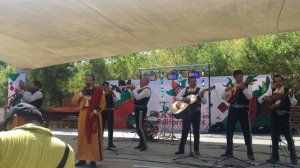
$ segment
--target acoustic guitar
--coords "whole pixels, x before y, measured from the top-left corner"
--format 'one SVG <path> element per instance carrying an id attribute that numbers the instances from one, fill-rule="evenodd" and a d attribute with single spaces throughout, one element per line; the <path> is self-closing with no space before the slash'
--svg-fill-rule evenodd
<path id="1" fill-rule="evenodd" d="M 236 101 L 238 97 L 240 89 L 239 88 L 237 85 L 232 85 L 232 88 L 226 92 L 226 95 L 224 99 L 225 101 L 231 104 L 232 103 Z M 244 84 L 246 88 L 250 85 L 249 84 L 246 80 L 245 82 L 241 83 Z"/>
<path id="2" fill-rule="evenodd" d="M 189 104 L 192 104 L 196 102 L 197 98 L 200 94 L 201 92 L 205 92 L 210 90 L 214 90 L 215 88 L 215 86 L 214 86 L 207 88 L 201 91 L 197 94 L 196 95 L 192 94 L 189 95 L 185 98 L 190 98 L 190 100 L 191 100 Z"/>
<path id="3" fill-rule="evenodd" d="M 187 107 L 192 104 L 196 102 L 197 98 L 200 94 L 200 93 L 204 91 L 204 92 L 207 91 L 215 89 L 215 86 L 214 86 L 207 88 L 197 94 L 196 95 L 192 94 L 186 97 L 191 99 L 190 103 L 188 103 L 181 101 L 176 101 L 170 106 L 169 111 L 176 119 L 181 119 L 187 117 L 189 115 L 189 111 Z"/>
<path id="4" fill-rule="evenodd" d="M 272 101 L 270 102 L 264 101 L 262 105 L 262 110 L 266 115 L 270 115 L 275 111 L 277 110 L 280 105 L 284 103 L 285 99 L 285 97 L 290 93 L 288 92 L 284 94 L 282 93 L 274 93 L 270 96 L 272 99 Z"/>

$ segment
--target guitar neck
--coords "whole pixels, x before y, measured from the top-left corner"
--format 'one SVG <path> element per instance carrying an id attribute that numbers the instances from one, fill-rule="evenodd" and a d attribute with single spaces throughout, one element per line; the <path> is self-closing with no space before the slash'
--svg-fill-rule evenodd
<path id="1" fill-rule="evenodd" d="M 215 86 L 214 86 L 207 88 L 201 91 L 196 95 L 199 96 L 202 91 L 206 92 L 207 91 L 214 90 L 215 88 Z"/>

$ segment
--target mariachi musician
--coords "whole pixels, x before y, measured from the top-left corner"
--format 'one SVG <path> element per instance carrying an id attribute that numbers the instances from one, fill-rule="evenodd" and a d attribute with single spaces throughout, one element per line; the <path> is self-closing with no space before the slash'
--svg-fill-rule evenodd
<path id="1" fill-rule="evenodd" d="M 285 87 L 284 86 L 284 78 L 280 75 L 274 75 L 273 78 L 273 82 L 275 86 L 275 87 L 272 91 L 272 96 L 266 96 L 264 95 L 257 99 L 261 103 L 265 102 L 269 105 L 273 104 L 273 108 L 271 114 L 271 129 L 272 149 L 272 153 L 271 158 L 266 161 L 273 163 L 275 163 L 279 161 L 279 155 L 278 151 L 280 138 L 280 127 L 281 127 L 286 140 L 288 144 L 288 148 L 290 152 L 290 159 L 292 164 L 295 165 L 297 164 L 297 157 L 294 142 L 292 136 L 289 122 L 289 118 L 290 106 L 293 106 L 297 104 L 297 100 L 295 98 L 292 90 Z"/>
<path id="2" fill-rule="evenodd" d="M 86 160 L 90 160 L 90 167 L 96 167 L 96 161 L 103 161 L 103 149 L 102 144 L 103 136 L 102 120 L 101 113 L 105 108 L 106 104 L 105 97 L 103 93 L 103 89 L 95 86 L 95 77 L 92 75 L 85 75 L 85 85 L 83 89 L 72 98 L 72 102 L 75 104 L 79 104 L 80 110 L 78 120 L 78 140 L 77 147 L 78 145 L 76 159 L 80 161 L 76 163 L 75 166 L 86 166 Z"/>
<path id="3" fill-rule="evenodd" d="M 126 83 L 125 80 L 119 80 L 118 82 L 118 86 L 116 85 L 112 85 L 112 89 L 120 93 L 121 95 L 122 91 L 125 91 L 126 90 L 125 85 L 126 87 Z"/>
<path id="4" fill-rule="evenodd" d="M 249 120 L 249 106 L 248 108 L 249 101 L 252 97 L 252 93 L 251 90 L 246 87 L 244 82 L 243 81 L 243 72 L 240 70 L 236 70 L 233 72 L 233 76 L 236 82 L 226 88 L 222 96 L 223 100 L 224 99 L 228 96 L 228 94 L 232 93 L 232 90 L 235 90 L 235 94 L 231 95 L 235 98 L 229 101 L 230 104 L 228 112 L 227 126 L 226 129 L 227 148 L 224 155 L 223 153 L 220 157 L 227 157 L 232 158 L 233 156 L 233 136 L 237 122 L 238 121 L 239 121 L 241 126 L 245 141 L 245 142 L 247 149 L 247 155 L 249 160 L 254 160 L 253 150 L 252 147 L 252 143 L 251 128 Z"/>
<path id="5" fill-rule="evenodd" d="M 30 104 L 34 106 L 39 109 L 40 108 L 42 107 L 44 97 L 42 91 L 42 85 L 40 81 L 34 81 L 32 87 L 29 87 L 27 91 L 16 89 L 16 93 L 17 92 L 22 95 L 22 102 Z"/>
<path id="6" fill-rule="evenodd" d="M 151 90 L 149 86 L 149 79 L 145 77 L 144 77 L 140 79 L 140 88 L 135 88 L 135 86 L 133 85 L 129 85 L 128 88 L 131 89 L 132 96 L 134 99 L 134 110 L 137 133 L 140 139 L 139 141 L 139 145 L 133 148 L 136 149 L 137 149 L 141 151 L 146 151 L 148 148 L 146 141 L 146 135 L 144 129 L 144 121 L 148 110 L 147 106 L 151 96 Z"/>
<path id="7" fill-rule="evenodd" d="M 201 110 L 201 103 L 206 104 L 207 102 L 206 98 L 204 97 L 203 97 L 205 92 L 204 91 L 200 91 L 200 89 L 197 85 L 197 81 L 195 76 L 189 76 L 188 81 L 189 87 L 188 87 L 184 89 L 178 94 L 176 98 L 178 101 L 182 101 L 188 103 L 190 103 L 191 99 L 186 97 L 191 94 L 195 95 L 199 95 L 197 97 L 196 103 L 195 101 L 194 103 L 189 105 L 190 110 L 191 114 L 183 119 L 182 122 L 182 132 L 181 139 L 179 147 L 179 150 L 175 153 L 176 155 L 183 154 L 184 154 L 185 145 L 187 138 L 191 125 L 191 123 L 193 127 L 194 141 L 194 153 L 199 156 L 199 140 L 200 136 L 199 131 L 200 126 Z"/>
<path id="8" fill-rule="evenodd" d="M 114 103 L 118 101 L 120 96 L 117 92 L 111 89 L 109 82 L 105 81 L 104 83 L 103 81 L 102 87 L 104 91 L 104 94 L 106 102 L 106 106 L 104 110 L 101 115 L 102 115 L 102 120 L 103 130 L 107 125 L 108 133 L 108 147 L 107 149 L 115 148 L 116 147 L 113 143 L 113 136 L 114 118 Z"/>
<path id="9" fill-rule="evenodd" d="M 117 92 L 119 95 L 119 99 L 116 103 L 115 101 L 115 106 L 117 106 L 121 104 L 123 102 L 129 99 L 131 99 L 132 95 L 131 97 L 131 94 L 129 90 L 129 87 L 134 86 L 131 84 L 131 80 L 128 80 L 126 85 L 126 83 L 125 80 L 119 80 L 118 82 L 118 86 L 114 85 L 112 85 L 112 90 Z"/>

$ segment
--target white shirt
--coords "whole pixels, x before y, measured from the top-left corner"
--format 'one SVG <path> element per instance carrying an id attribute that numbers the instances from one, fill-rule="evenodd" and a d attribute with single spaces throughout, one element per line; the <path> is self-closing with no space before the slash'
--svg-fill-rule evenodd
<path id="1" fill-rule="evenodd" d="M 114 90 L 111 91 L 114 93 L 111 93 L 113 100 L 113 102 L 118 102 L 116 101 L 120 100 L 120 93 Z M 106 93 L 103 89 L 103 93 L 106 97 L 106 94 L 104 93 Z"/>
<path id="2" fill-rule="evenodd" d="M 32 94 L 31 92 L 27 91 L 21 91 L 20 93 L 22 96 L 22 102 L 27 103 L 29 103 L 39 99 L 43 98 L 43 95 L 41 91 L 39 90 L 37 91 L 36 92 Z"/>
<path id="3" fill-rule="evenodd" d="M 91 99 L 91 95 L 87 96 L 86 97 L 86 101 L 84 106 L 87 107 L 89 107 L 90 99 Z M 81 97 L 83 97 L 84 96 L 82 92 L 80 92 L 79 95 Z M 93 86 L 90 87 L 86 89 L 93 89 Z M 96 110 L 93 111 L 96 113 Z"/>
<path id="4" fill-rule="evenodd" d="M 115 96 L 111 96 L 113 97 L 113 102 L 116 102 L 120 100 L 120 93 L 114 90 L 113 91 L 113 92 Z"/>
<path id="5" fill-rule="evenodd" d="M 185 97 L 183 97 L 185 93 L 187 88 L 182 89 L 178 94 L 177 93 L 176 100 L 181 101 L 183 101 L 181 100 Z M 206 104 L 207 103 L 207 99 L 203 96 L 202 98 L 201 96 L 201 102 L 202 104 Z"/>
<path id="6" fill-rule="evenodd" d="M 133 89 L 135 90 L 131 91 L 131 95 L 133 96 L 135 100 L 140 100 L 144 98 L 152 96 L 151 95 L 151 91 L 148 86 L 149 85 L 147 85 L 143 87 L 138 89 Z M 142 90 L 139 94 L 138 91 L 139 91 Z M 145 88 L 147 89 L 144 89 Z"/>
<path id="7" fill-rule="evenodd" d="M 252 98 L 252 89 L 249 84 L 248 88 L 244 89 L 243 92 L 247 100 L 253 99 Z M 225 88 L 222 94 L 222 99 L 224 100 L 226 97 L 228 92 L 225 91 Z M 235 83 L 232 85 L 236 86 L 238 84 Z"/>

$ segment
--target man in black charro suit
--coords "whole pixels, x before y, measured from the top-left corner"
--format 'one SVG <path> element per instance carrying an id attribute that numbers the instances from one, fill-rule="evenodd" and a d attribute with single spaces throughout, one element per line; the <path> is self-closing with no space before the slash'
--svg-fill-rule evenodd
<path id="1" fill-rule="evenodd" d="M 252 97 L 252 93 L 251 90 L 246 87 L 243 81 L 243 72 L 240 70 L 236 70 L 233 72 L 233 76 L 236 82 L 229 86 L 225 89 L 222 97 L 224 100 L 228 93 L 230 92 L 227 92 L 235 88 L 237 89 L 237 98 L 230 102 L 230 106 L 229 106 L 227 122 L 226 130 L 227 148 L 224 154 L 221 155 L 221 157 L 227 157 L 232 158 L 233 156 L 233 137 L 237 121 L 239 121 L 241 126 L 244 137 L 245 142 L 247 149 L 247 155 L 249 160 L 254 160 L 253 150 L 252 147 L 252 143 L 251 128 L 249 118 L 249 106 L 248 108 L 249 101 Z"/>
<path id="2" fill-rule="evenodd" d="M 188 105 L 191 107 L 187 107 L 191 109 L 191 116 L 188 116 L 182 119 L 182 130 L 181 141 L 179 146 L 179 150 L 175 153 L 176 155 L 180 154 L 184 154 L 184 151 L 185 145 L 191 125 L 191 123 L 193 127 L 194 141 L 194 153 L 199 156 L 199 146 L 200 136 L 199 131 L 200 127 L 201 111 L 201 103 L 206 104 L 207 100 L 204 96 L 204 92 L 199 90 L 201 89 L 197 86 L 197 81 L 195 77 L 196 76 L 190 76 L 188 79 L 189 87 L 188 87 L 184 89 L 177 95 L 176 99 L 183 102 L 190 103 L 191 99 L 186 97 L 192 94 L 196 95 L 199 94 L 195 103 Z"/>
<path id="3" fill-rule="evenodd" d="M 297 157 L 294 142 L 292 136 L 289 122 L 289 118 L 290 106 L 293 106 L 297 104 L 297 102 L 296 98 L 295 98 L 292 90 L 285 87 L 284 84 L 284 79 L 282 76 L 278 75 L 274 75 L 273 78 L 273 82 L 276 88 L 272 89 L 272 94 L 275 94 L 282 95 L 280 99 L 281 100 L 275 101 L 272 96 L 261 96 L 258 100 L 261 104 L 265 101 L 271 103 L 269 104 L 274 104 L 274 106 L 271 115 L 271 131 L 272 147 L 272 151 L 271 158 L 267 161 L 271 163 L 275 163 L 279 161 L 279 155 L 278 148 L 279 150 L 280 132 L 280 127 L 283 131 L 283 133 L 287 142 L 289 151 L 290 151 L 290 158 L 291 162 L 293 165 L 297 165 Z"/>

